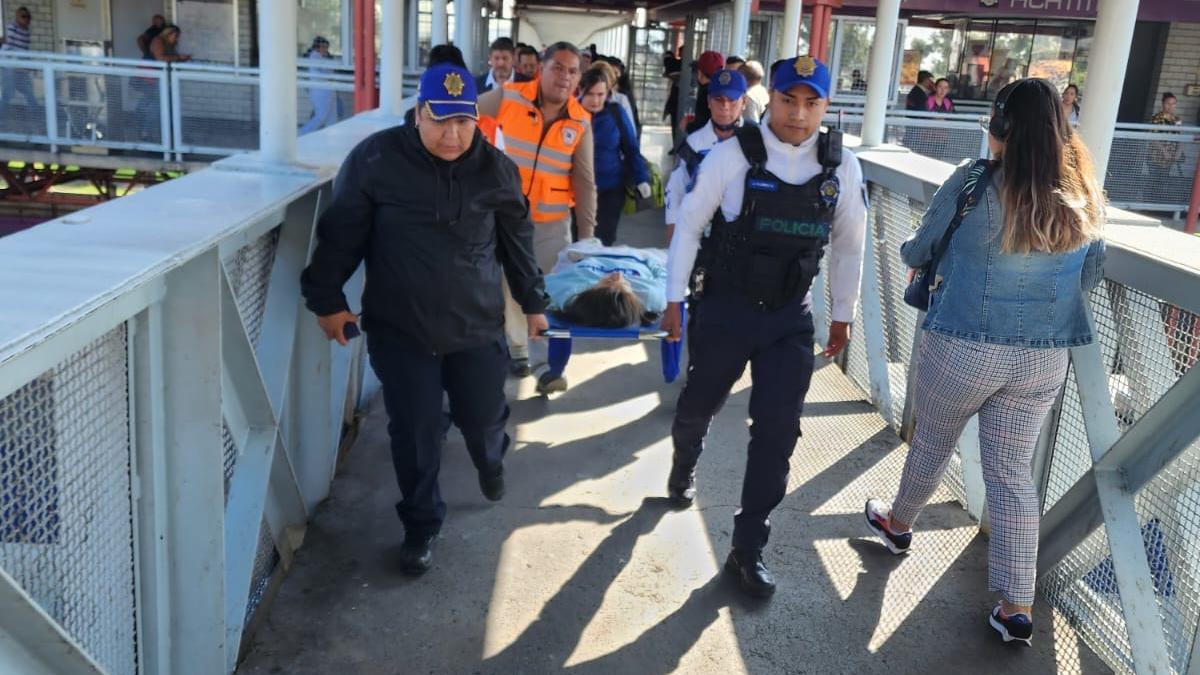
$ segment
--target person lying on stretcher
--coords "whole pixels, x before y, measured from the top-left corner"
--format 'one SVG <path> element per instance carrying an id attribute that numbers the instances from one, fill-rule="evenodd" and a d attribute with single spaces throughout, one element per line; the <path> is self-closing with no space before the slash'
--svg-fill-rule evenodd
<path id="1" fill-rule="evenodd" d="M 609 329 L 623 329 L 654 323 L 666 308 L 666 251 L 659 249 L 640 249 L 622 246 L 604 247 L 598 239 L 587 239 L 571 244 L 561 253 L 551 273 L 545 276 L 546 289 L 551 299 L 549 311 L 552 327 L 570 326 Z M 565 391 L 568 386 L 563 371 L 571 351 L 571 339 L 551 339 L 549 346 L 549 369 L 538 377 L 537 390 L 543 394 Z"/>
<path id="2" fill-rule="evenodd" d="M 641 249 L 624 246 L 605 247 L 595 238 L 573 243 L 561 252 L 553 271 L 545 277 L 546 289 L 551 299 L 550 310 L 569 324 L 597 328 L 626 328 L 655 322 L 666 308 L 666 252 L 661 249 Z"/>

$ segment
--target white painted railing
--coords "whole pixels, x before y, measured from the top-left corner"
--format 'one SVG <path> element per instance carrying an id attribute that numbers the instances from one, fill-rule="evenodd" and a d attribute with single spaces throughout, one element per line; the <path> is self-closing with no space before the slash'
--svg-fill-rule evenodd
<path id="1" fill-rule="evenodd" d="M 248 155 L 218 161 L 210 168 L 0 239 L 0 418 L 0 672 L 25 674 L 130 673 L 212 674 L 233 672 L 246 625 L 299 546 L 307 520 L 328 491 L 347 415 L 358 406 L 364 368 L 362 340 L 345 349 L 329 343 L 301 304 L 298 279 L 313 246 L 315 221 L 329 202 L 332 178 L 346 153 L 362 138 L 399 121 L 372 113 L 299 139 L 299 165 L 267 168 Z M 349 283 L 350 298 L 361 290 L 361 274 Z"/>
<path id="2" fill-rule="evenodd" d="M 1200 157 L 1200 127 L 1123 124 L 1116 125 L 1106 184 L 1111 204 L 1123 209 L 1184 214 L 1190 202 L 1192 185 Z M 886 119 L 885 142 L 901 145 L 917 153 L 954 164 L 964 159 L 987 156 L 987 115 L 974 112 L 949 114 L 898 110 L 890 110 Z M 856 135 L 861 132 L 863 116 L 861 107 L 843 104 L 833 106 L 825 121 L 830 124 L 839 121 L 847 132 Z"/>
<path id="3" fill-rule="evenodd" d="M 1033 467 L 1044 511 L 1039 559 L 1040 595 L 1080 633 L 1087 645 L 1119 673 L 1200 673 L 1200 483 L 1200 418 L 1195 407 L 1200 393 L 1200 239 L 1158 226 L 1155 221 L 1114 210 L 1106 232 L 1109 248 L 1105 282 L 1091 295 L 1097 343 L 1072 350 L 1069 377 L 1043 432 Z M 902 151 L 880 149 L 858 153 L 870 186 L 871 212 L 858 329 L 840 365 L 898 432 L 909 438 L 915 421 L 911 403 L 921 316 L 902 301 L 907 272 L 899 257 L 899 244 L 916 228 L 927 204 L 952 167 Z M 987 523 L 975 419 L 965 431 L 946 477 L 947 485 L 977 520 Z M 815 294 L 820 338 L 827 336 L 827 291 Z"/>
<path id="4" fill-rule="evenodd" d="M 0 100 L 0 142 L 49 145 L 54 152 L 82 147 L 84 152 L 94 148 L 159 153 L 166 159 L 182 160 L 184 155 L 222 156 L 258 148 L 258 69 L 186 62 L 172 64 L 142 60 L 76 56 L 43 52 L 0 51 L 0 75 L 4 92 L 14 92 L 10 101 Z M 332 62 L 327 65 L 300 59 L 298 63 L 297 104 L 300 125 L 309 119 L 313 112 L 310 91 L 333 92 L 339 121 L 353 114 L 354 71 Z M 420 71 L 405 72 L 405 92 L 414 93 Z"/>

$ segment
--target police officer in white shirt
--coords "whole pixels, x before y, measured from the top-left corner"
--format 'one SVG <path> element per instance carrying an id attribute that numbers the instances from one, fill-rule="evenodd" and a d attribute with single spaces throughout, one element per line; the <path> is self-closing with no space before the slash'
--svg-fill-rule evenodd
<path id="1" fill-rule="evenodd" d="M 709 83 L 708 96 L 710 119 L 704 126 L 691 133 L 675 147 L 676 165 L 669 177 L 665 193 L 665 219 L 667 230 L 667 241 L 670 242 L 684 197 L 692 189 L 698 168 L 702 160 L 716 144 L 732 137 L 736 128 L 741 124 L 746 100 L 747 83 L 743 75 L 735 70 L 722 69 L 714 73 Z"/>
<path id="2" fill-rule="evenodd" d="M 809 288 L 828 245 L 833 317 L 825 357 L 833 357 L 845 347 L 855 310 L 861 275 L 867 211 L 861 168 L 853 154 L 841 152 L 841 132 L 819 130 L 828 102 L 830 79 L 826 66 L 807 55 L 784 61 L 774 73 L 767 113 L 760 126 L 746 125 L 736 130 L 735 141 L 716 145 L 701 164 L 693 188 L 683 202 L 669 251 L 667 297 L 669 305 L 662 322 L 673 340 L 680 339 L 680 306 L 691 283 L 688 380 L 678 400 L 672 431 L 674 454 L 667 492 L 679 506 L 690 505 L 695 495 L 694 471 L 710 423 L 749 361 L 753 386 L 749 410 L 752 422 L 745 477 L 726 570 L 737 576 L 743 592 L 759 597 L 771 596 L 776 585 L 761 556 L 770 530 L 769 515 L 785 495 L 790 457 L 800 435 L 800 415 L 814 367 L 814 329 Z"/>

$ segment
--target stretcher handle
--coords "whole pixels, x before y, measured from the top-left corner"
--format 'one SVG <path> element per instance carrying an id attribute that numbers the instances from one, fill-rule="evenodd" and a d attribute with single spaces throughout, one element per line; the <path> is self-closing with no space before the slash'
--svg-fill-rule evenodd
<path id="1" fill-rule="evenodd" d="M 657 329 L 637 329 L 636 335 L 633 329 L 611 329 L 579 328 L 570 329 L 566 328 L 551 328 L 541 332 L 542 337 L 563 339 L 580 338 L 617 338 L 647 340 L 660 340 L 665 338 L 669 335 L 668 331 Z"/>

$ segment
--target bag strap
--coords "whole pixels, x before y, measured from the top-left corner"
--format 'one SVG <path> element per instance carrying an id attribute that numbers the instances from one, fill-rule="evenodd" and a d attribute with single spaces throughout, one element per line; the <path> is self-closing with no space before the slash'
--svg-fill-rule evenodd
<path id="1" fill-rule="evenodd" d="M 967 215 L 972 211 L 986 190 L 991 181 L 991 176 L 994 168 L 992 162 L 986 159 L 977 159 L 969 170 L 963 186 L 958 195 L 956 213 L 939 242 L 938 246 L 934 250 L 934 260 L 938 260 L 948 247 L 953 235 Z"/>
<path id="2" fill-rule="evenodd" d="M 767 161 L 767 153 L 760 128 L 755 125 L 743 125 L 736 128 L 735 136 L 746 159 L 751 166 L 750 171 L 751 173 L 764 168 Z"/>

